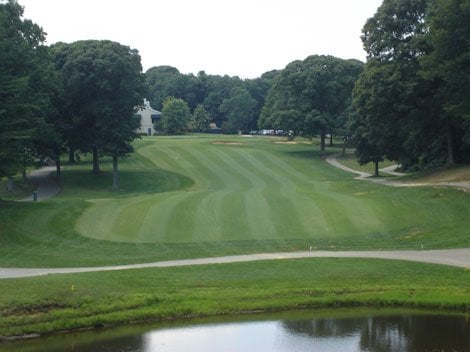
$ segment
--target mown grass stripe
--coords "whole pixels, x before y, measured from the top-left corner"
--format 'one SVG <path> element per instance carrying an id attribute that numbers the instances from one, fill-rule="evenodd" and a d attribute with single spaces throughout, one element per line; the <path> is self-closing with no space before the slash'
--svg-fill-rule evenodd
<path id="1" fill-rule="evenodd" d="M 345 249 L 384 248 L 437 248 L 470 246 L 470 204 L 467 193 L 449 189 L 428 188 L 412 189 L 395 189 L 353 180 L 350 175 L 326 165 L 310 144 L 281 145 L 270 142 L 276 138 L 241 138 L 237 136 L 196 136 L 177 138 L 159 136 L 136 141 L 136 153 L 119 163 L 122 189 L 117 192 L 112 190 L 111 158 L 105 157 L 101 160 L 102 174 L 97 177 L 91 174 L 91 163 L 88 155 L 75 165 L 65 164 L 61 180 L 63 190 L 60 195 L 46 202 L 31 204 L 0 201 L 0 266 L 81 266 L 153 261 L 166 259 L 304 249 L 309 243 L 323 250 L 335 246 Z"/>

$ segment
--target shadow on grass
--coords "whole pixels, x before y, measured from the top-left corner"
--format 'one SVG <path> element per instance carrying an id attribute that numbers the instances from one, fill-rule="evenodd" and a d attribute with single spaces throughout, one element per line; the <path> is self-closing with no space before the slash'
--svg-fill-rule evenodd
<path id="1" fill-rule="evenodd" d="M 322 153 L 318 150 L 317 150 L 311 149 L 313 150 L 287 150 L 282 152 L 294 158 L 300 158 L 312 160 L 313 159 L 319 159 L 322 157 Z"/>
<path id="2" fill-rule="evenodd" d="M 8 192 L 7 187 L 7 178 L 0 180 L 0 199 L 7 200 L 16 200 L 21 199 L 28 196 L 31 196 L 33 190 L 37 189 L 37 185 L 29 179 L 24 179 L 20 176 L 18 176 L 13 179 L 13 190 Z"/>
<path id="3" fill-rule="evenodd" d="M 404 176 L 400 177 L 401 180 L 410 181 L 421 181 L 462 182 L 470 182 L 470 163 L 451 166 L 445 166 L 433 168 L 412 172 Z"/>
<path id="4" fill-rule="evenodd" d="M 194 181 L 188 177 L 172 172 L 159 169 L 155 169 L 154 171 L 124 170 L 119 171 L 120 187 L 118 191 L 112 189 L 113 179 L 112 171 L 103 171 L 98 175 L 91 174 L 91 171 L 82 169 L 72 169 L 63 171 L 59 181 L 63 191 L 64 196 L 79 196 L 83 197 L 110 196 L 124 196 L 139 193 L 158 193 L 172 191 L 187 188 L 193 185 Z"/>

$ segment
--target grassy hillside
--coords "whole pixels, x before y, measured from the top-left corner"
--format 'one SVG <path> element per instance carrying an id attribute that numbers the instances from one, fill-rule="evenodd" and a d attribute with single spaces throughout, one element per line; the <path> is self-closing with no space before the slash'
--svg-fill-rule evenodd
<path id="1" fill-rule="evenodd" d="M 34 278 L 0 280 L 0 341 L 2 336 L 36 333 L 48 333 L 63 330 L 128 324 L 135 322 L 164 320 L 180 317 L 235 314 L 247 312 L 302 308 L 376 306 L 414 307 L 457 310 L 468 314 L 470 310 L 470 271 L 459 268 L 410 262 L 363 259 L 317 259 L 286 260 L 154 269 L 146 269 L 50 276 Z"/>
<path id="2" fill-rule="evenodd" d="M 79 165 L 65 166 L 61 181 L 63 191 L 57 198 L 37 203 L 0 202 L 0 266 L 73 266 L 143 262 L 163 259 L 197 257 L 254 252 L 305 249 L 311 246 L 317 249 L 428 248 L 470 247 L 470 194 L 451 189 L 423 188 L 399 189 L 353 180 L 351 175 L 329 165 L 320 158 L 317 147 L 308 143 L 284 144 L 282 139 L 215 136 L 189 136 L 148 138 L 135 142 L 136 153 L 120 163 L 122 191 L 112 192 L 109 160 L 103 160 L 103 176 L 96 177 L 90 174 L 91 167 L 86 157 Z"/>

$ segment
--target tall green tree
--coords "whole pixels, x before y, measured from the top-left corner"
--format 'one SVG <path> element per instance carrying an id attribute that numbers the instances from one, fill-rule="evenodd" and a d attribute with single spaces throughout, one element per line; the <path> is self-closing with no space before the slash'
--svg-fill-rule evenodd
<path id="1" fill-rule="evenodd" d="M 470 0 L 436 0 L 431 3 L 428 13 L 427 20 L 429 29 L 424 37 L 431 46 L 429 53 L 420 58 L 421 68 L 420 72 L 423 77 L 434 81 L 438 86 L 436 95 L 433 99 L 439 99 L 442 108 L 440 112 L 446 134 L 447 156 L 447 164 L 453 164 L 456 160 L 461 161 L 470 158 Z"/>
<path id="2" fill-rule="evenodd" d="M 363 28 L 361 37 L 368 59 L 374 59 L 381 62 L 400 62 L 413 61 L 427 50 L 428 46 L 423 36 L 427 30 L 427 25 L 425 20 L 428 5 L 431 0 L 384 0 L 373 17 L 368 19 Z"/>
<path id="3" fill-rule="evenodd" d="M 210 124 L 210 117 L 206 110 L 204 108 L 202 104 L 199 104 L 194 111 L 192 119 L 192 128 L 200 132 L 205 131 L 209 128 Z"/>
<path id="4" fill-rule="evenodd" d="M 441 159 L 441 134 L 442 127 L 438 118 L 436 102 L 434 98 L 436 90 L 435 84 L 419 77 L 419 61 L 429 50 L 429 44 L 425 37 L 428 30 L 426 19 L 429 0 L 384 0 L 374 16 L 367 21 L 363 29 L 362 38 L 368 59 L 365 69 L 355 86 L 353 106 L 355 110 L 351 117 L 351 125 L 358 129 L 355 134 L 358 158 L 363 162 L 372 161 L 378 155 L 397 161 L 407 168 L 417 164 L 428 164 Z M 367 143 L 362 142 L 367 138 Z"/>
<path id="5" fill-rule="evenodd" d="M 209 113 L 211 117 L 218 127 L 227 126 L 228 117 L 220 108 L 220 107 L 225 99 L 229 99 L 231 93 L 234 88 L 238 87 L 243 88 L 243 81 L 237 77 L 231 77 L 227 75 L 223 76 L 209 76 L 208 81 L 208 88 L 207 95 L 203 103 L 204 107 Z"/>
<path id="6" fill-rule="evenodd" d="M 256 105 L 254 109 L 253 116 L 254 120 L 250 122 L 250 129 L 256 129 L 261 115 L 262 110 L 265 105 L 265 103 L 268 92 L 272 85 L 275 77 L 279 74 L 279 70 L 274 70 L 263 73 L 260 78 L 249 80 L 245 80 L 245 87 L 248 91 L 253 99 L 256 101 Z"/>
<path id="7" fill-rule="evenodd" d="M 38 126 L 44 124 L 50 104 L 50 61 L 47 48 L 44 46 L 45 34 L 40 27 L 29 20 L 23 19 L 23 8 L 14 0 L 0 3 L 0 177 L 13 175 L 23 168 L 23 160 L 27 157 L 25 153 L 31 153 L 34 135 Z"/>
<path id="8" fill-rule="evenodd" d="M 77 111 L 77 105 L 70 99 L 71 95 L 65 89 L 67 82 L 66 77 L 63 76 L 62 71 L 64 65 L 74 49 L 73 45 L 60 42 L 50 46 L 50 51 L 54 65 L 55 71 L 58 77 L 58 81 L 56 93 L 53 97 L 53 103 L 56 114 L 53 115 L 55 129 L 59 132 L 62 137 L 64 147 L 68 149 L 69 159 L 69 163 L 75 163 L 75 154 L 79 149 L 88 150 L 86 141 L 81 134 L 82 129 L 79 127 L 83 118 Z"/>
<path id="9" fill-rule="evenodd" d="M 197 105 L 202 104 L 207 95 L 208 87 L 208 77 L 202 70 L 196 77 L 192 74 L 182 74 L 175 67 L 169 66 L 157 66 L 149 69 L 145 72 L 146 82 L 151 104 L 157 109 L 161 109 L 166 98 L 171 97 L 180 98 L 187 102 L 193 112 Z"/>
<path id="10" fill-rule="evenodd" d="M 336 121 L 343 120 L 351 101 L 351 94 L 355 81 L 363 68 L 363 64 L 356 60 L 345 60 L 329 56 L 323 56 L 313 55 L 302 61 L 298 60 L 290 63 L 275 79 L 266 99 L 266 104 L 261 115 L 261 120 L 276 129 L 281 129 L 293 131 L 294 135 L 301 132 L 307 136 L 319 135 L 321 139 L 321 150 L 325 151 L 325 139 L 327 134 L 334 134 L 342 125 Z"/>
<path id="11" fill-rule="evenodd" d="M 70 143 L 79 143 L 78 148 L 84 152 L 92 151 L 93 159 L 93 174 L 100 174 L 99 159 L 100 154 L 113 156 L 115 176 L 117 172 L 117 158 L 127 156 L 132 149 L 130 144 L 137 136 L 135 130 L 138 126 L 138 121 L 133 113 L 136 106 L 140 104 L 141 98 L 145 93 L 145 86 L 140 57 L 137 51 L 128 47 L 115 42 L 109 41 L 86 40 L 73 43 L 65 47 L 56 60 L 57 67 L 61 74 L 65 106 L 64 113 L 69 114 L 67 119 L 69 123 L 67 136 L 72 136 Z M 81 135 L 81 139 L 75 138 Z"/>
<path id="12" fill-rule="evenodd" d="M 393 66 L 389 65 L 381 65 L 374 61 L 369 61 L 364 71 L 360 76 L 353 92 L 353 111 L 350 116 L 350 126 L 351 134 L 356 150 L 356 155 L 358 160 L 361 165 L 373 162 L 375 166 L 374 176 L 378 176 L 378 163 L 384 160 L 386 156 L 390 157 L 402 143 L 401 132 L 395 125 L 394 112 L 391 108 L 394 104 L 398 102 L 396 98 L 400 96 L 399 86 L 396 81 Z"/>
<path id="13" fill-rule="evenodd" d="M 165 100 L 163 104 L 161 123 L 161 127 L 163 132 L 167 134 L 181 134 L 187 131 L 191 116 L 190 110 L 188 105 L 183 99 L 170 97 Z"/>
<path id="14" fill-rule="evenodd" d="M 254 114 L 254 110 L 256 107 L 257 103 L 246 89 L 241 87 L 236 87 L 232 89 L 228 98 L 224 99 L 219 109 L 227 118 L 225 129 L 241 131 L 246 131 L 255 125 Z"/>

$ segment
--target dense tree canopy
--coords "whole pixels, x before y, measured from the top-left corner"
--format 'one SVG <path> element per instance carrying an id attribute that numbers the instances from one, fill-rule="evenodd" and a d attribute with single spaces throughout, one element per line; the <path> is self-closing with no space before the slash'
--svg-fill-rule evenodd
<path id="1" fill-rule="evenodd" d="M 453 151 L 455 151 L 457 161 L 464 160 L 470 157 L 470 0 L 437 0 L 432 2 L 429 11 L 429 30 L 426 37 L 432 48 L 429 53 L 421 58 L 421 73 L 423 77 L 436 82 L 438 95 L 434 97 L 439 99 L 442 109 L 441 113 L 445 116 L 448 128 L 447 142 L 451 152 L 450 159 L 454 158 Z"/>
<path id="2" fill-rule="evenodd" d="M 228 98 L 224 99 L 219 108 L 220 112 L 226 116 L 226 129 L 238 131 L 247 131 L 256 125 L 256 121 L 254 118 L 254 112 L 257 104 L 256 100 L 252 98 L 249 92 L 244 88 L 240 87 L 236 87 L 232 89 Z"/>
<path id="3" fill-rule="evenodd" d="M 191 116 L 190 110 L 188 104 L 183 100 L 179 98 L 169 97 L 164 101 L 163 105 L 161 122 L 156 123 L 158 124 L 157 129 L 161 129 L 162 132 L 168 134 L 180 134 L 185 132 L 188 130 Z"/>
<path id="4" fill-rule="evenodd" d="M 148 93 L 151 104 L 157 109 L 162 110 L 164 100 L 169 97 L 174 97 L 182 99 L 187 102 L 191 109 L 194 110 L 197 105 L 203 102 L 207 93 L 207 83 L 204 78 L 205 74 L 201 71 L 197 78 L 191 74 L 181 74 L 176 68 L 169 66 L 160 66 L 151 68 L 145 72 L 148 89 Z"/>
<path id="5" fill-rule="evenodd" d="M 66 45 L 62 43 L 55 53 L 56 68 L 61 73 L 63 92 L 62 102 L 64 106 L 62 112 L 65 121 L 63 125 L 72 147 L 79 149 L 83 152 L 93 152 L 93 173 L 99 173 L 99 154 L 105 154 L 110 155 L 114 158 L 126 156 L 132 149 L 130 142 L 137 137 L 135 131 L 140 122 L 133 114 L 134 109 L 141 101 L 145 88 L 139 54 L 134 50 L 115 42 L 105 41 L 87 40 Z"/>
<path id="6" fill-rule="evenodd" d="M 203 106 L 203 105 L 199 104 L 194 111 L 192 118 L 191 126 L 193 130 L 200 132 L 202 132 L 208 130 L 210 126 L 210 117 L 209 115 Z"/>
<path id="7" fill-rule="evenodd" d="M 351 124 L 359 160 L 364 163 L 385 157 L 400 162 L 404 168 L 416 167 L 420 168 L 465 160 L 469 157 L 465 117 L 468 112 L 468 93 L 469 81 L 468 68 L 470 48 L 468 36 L 469 30 L 469 18 L 468 1 L 414 0 L 385 0 L 374 16 L 365 23 L 362 37 L 368 56 L 368 62 L 354 89 L 354 111 L 351 115 Z"/>
<path id="8" fill-rule="evenodd" d="M 0 3 L 0 177 L 13 175 L 21 169 L 25 170 L 22 163 L 34 152 L 34 141 L 39 126 L 45 126 L 47 114 L 50 110 L 50 97 L 53 87 L 50 62 L 47 49 L 44 45 L 45 35 L 41 28 L 29 20 L 22 19 L 23 9 L 16 1 L 11 0 L 5 3 Z"/>
<path id="9" fill-rule="evenodd" d="M 148 89 L 148 95 L 152 105 L 158 109 L 162 109 L 164 100 L 170 97 L 178 98 L 184 100 L 188 105 L 192 113 L 198 105 L 202 105 L 210 118 L 218 127 L 224 130 L 237 129 L 242 126 L 245 129 L 251 129 L 256 127 L 256 123 L 264 103 L 267 92 L 270 88 L 273 74 L 269 72 L 257 79 L 249 80 L 242 80 L 237 77 L 210 75 L 201 70 L 196 76 L 189 74 L 182 74 L 176 68 L 169 66 L 160 66 L 151 68 L 145 72 Z M 229 113 L 221 107 L 225 100 L 233 99 L 233 92 L 238 91 L 235 89 L 242 89 L 248 93 L 250 102 L 255 101 L 248 115 L 237 115 L 246 120 L 240 123 L 235 121 L 237 119 L 234 112 Z"/>
<path id="10" fill-rule="evenodd" d="M 273 85 L 268 94 L 259 125 L 263 127 L 293 131 L 294 135 L 302 132 L 306 136 L 320 135 L 322 140 L 322 151 L 324 148 L 324 141 L 326 134 L 334 134 L 341 125 L 338 121 L 345 121 L 344 117 L 351 101 L 351 93 L 355 81 L 362 70 L 363 64 L 356 60 L 345 60 L 329 56 L 321 56 L 313 55 L 302 61 L 295 61 L 289 64 L 273 81 Z"/>
<path id="11" fill-rule="evenodd" d="M 58 43 L 48 48 L 44 45 L 45 35 L 40 26 L 22 18 L 23 8 L 14 0 L 0 1 L 0 177 L 13 175 L 25 168 L 30 161 L 46 158 L 59 160 L 60 153 L 67 147 L 72 157 L 76 151 L 93 153 L 93 172 L 99 173 L 99 155 L 112 155 L 115 174 L 114 187 L 118 188 L 117 159 L 130 154 L 139 121 L 132 112 L 146 94 L 154 107 L 163 111 L 160 129 L 167 134 L 182 133 L 189 129 L 204 131 L 212 121 L 224 131 L 248 131 L 257 127 L 288 131 L 306 136 L 321 136 L 321 150 L 325 150 L 325 135 L 351 135 L 360 163 L 378 162 L 386 158 L 398 161 L 405 168 L 421 168 L 470 160 L 470 0 L 384 0 L 373 17 L 364 24 L 362 39 L 367 55 L 367 63 L 317 55 L 291 62 L 284 70 L 267 72 L 257 79 L 245 80 L 236 77 L 209 75 L 202 71 L 197 74 L 183 74 L 171 66 L 154 67 L 142 74 L 139 54 L 128 47 L 111 41 L 85 40 L 70 44 Z"/>

